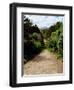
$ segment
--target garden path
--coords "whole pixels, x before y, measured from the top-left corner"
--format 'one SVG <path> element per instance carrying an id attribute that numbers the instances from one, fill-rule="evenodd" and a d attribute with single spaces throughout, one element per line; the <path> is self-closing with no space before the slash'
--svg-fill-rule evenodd
<path id="1" fill-rule="evenodd" d="M 24 75 L 30 75 L 43 74 L 53 74 L 62 73 L 63 71 L 63 64 L 62 60 L 57 59 L 55 55 L 47 50 L 48 49 L 44 49 L 41 53 L 31 60 L 29 61 L 25 64 L 24 65 L 24 70 L 23 68 L 24 72 Z"/>

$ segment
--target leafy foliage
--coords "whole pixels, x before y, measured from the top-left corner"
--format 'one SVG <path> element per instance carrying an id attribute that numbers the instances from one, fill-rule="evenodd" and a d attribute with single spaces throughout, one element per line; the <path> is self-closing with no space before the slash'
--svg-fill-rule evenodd
<path id="1" fill-rule="evenodd" d="M 36 55 L 42 51 L 44 44 L 42 35 L 38 27 L 36 26 L 38 25 L 33 25 L 28 18 L 25 17 L 24 22 L 24 58 L 27 60 L 29 60 L 33 58 L 34 56 L 35 58 L 35 54 Z"/>
<path id="2" fill-rule="evenodd" d="M 49 51 L 55 52 L 59 55 L 57 56 L 62 58 L 63 56 L 63 27 L 62 23 L 60 23 L 60 27 L 56 30 L 53 32 L 52 33 L 48 41 L 48 48 L 51 50 Z"/>

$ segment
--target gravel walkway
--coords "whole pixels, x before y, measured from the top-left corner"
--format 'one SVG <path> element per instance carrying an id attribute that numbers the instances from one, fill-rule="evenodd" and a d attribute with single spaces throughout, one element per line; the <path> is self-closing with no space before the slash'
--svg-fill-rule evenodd
<path id="1" fill-rule="evenodd" d="M 24 70 L 23 68 L 24 72 L 24 75 L 30 75 L 43 74 L 50 74 L 63 73 L 63 64 L 62 60 L 57 60 L 56 56 L 52 53 L 45 49 L 46 50 L 44 50 L 38 55 L 36 57 L 29 61 L 25 64 L 24 65 Z"/>

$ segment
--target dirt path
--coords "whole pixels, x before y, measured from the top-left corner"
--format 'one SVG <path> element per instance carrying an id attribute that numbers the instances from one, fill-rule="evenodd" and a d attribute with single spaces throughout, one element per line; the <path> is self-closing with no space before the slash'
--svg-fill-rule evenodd
<path id="1" fill-rule="evenodd" d="M 38 55 L 33 59 L 28 62 L 24 65 L 24 75 L 29 75 L 42 74 L 51 74 L 62 73 L 63 71 L 63 62 L 61 60 L 57 60 L 55 56 L 56 55 L 54 55 L 47 50 L 46 49 L 44 50 Z"/>

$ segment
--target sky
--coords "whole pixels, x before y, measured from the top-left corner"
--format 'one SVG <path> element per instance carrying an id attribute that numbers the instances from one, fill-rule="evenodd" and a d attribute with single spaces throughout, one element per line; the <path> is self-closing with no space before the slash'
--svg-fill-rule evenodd
<path id="1" fill-rule="evenodd" d="M 57 24 L 55 23 L 59 21 L 64 22 L 64 16 L 54 16 L 48 15 L 50 16 L 38 15 L 23 15 L 30 19 L 34 26 L 35 24 L 40 28 L 48 28 L 52 25 Z"/>

